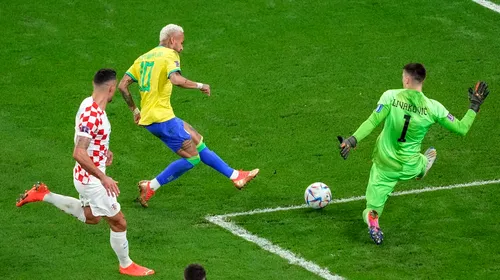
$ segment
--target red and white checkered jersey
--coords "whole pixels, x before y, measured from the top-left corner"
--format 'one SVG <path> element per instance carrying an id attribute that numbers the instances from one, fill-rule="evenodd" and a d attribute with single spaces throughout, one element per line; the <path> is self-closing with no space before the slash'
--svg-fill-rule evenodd
<path id="1" fill-rule="evenodd" d="M 109 148 L 109 142 L 111 130 L 111 126 L 105 111 L 101 110 L 92 97 L 88 97 L 82 102 L 76 115 L 75 124 L 75 144 L 78 135 L 79 136 L 91 138 L 91 141 L 87 151 L 90 158 L 96 166 L 104 173 L 106 168 L 105 163 L 107 159 L 107 152 Z M 100 180 L 89 174 L 77 161 L 74 170 L 74 178 L 83 184 L 95 183 L 99 183 Z"/>

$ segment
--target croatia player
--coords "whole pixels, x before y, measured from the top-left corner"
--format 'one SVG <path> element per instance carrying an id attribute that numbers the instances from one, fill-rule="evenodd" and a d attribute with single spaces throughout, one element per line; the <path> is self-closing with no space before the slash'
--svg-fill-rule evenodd
<path id="1" fill-rule="evenodd" d="M 384 128 L 377 139 L 373 155 L 373 162 L 366 191 L 366 208 L 363 213 L 363 219 L 368 226 L 370 236 L 377 245 L 383 242 L 383 233 L 379 228 L 378 218 L 382 213 L 385 203 L 392 192 L 397 182 L 401 180 L 420 179 L 425 176 L 435 161 L 437 154 L 434 148 L 430 147 L 424 154 L 420 154 L 421 144 L 428 130 L 432 124 L 437 123 L 449 130 L 464 136 L 469 130 L 478 112 L 480 106 L 489 93 L 487 84 L 483 82 L 478 82 L 474 89 L 469 89 L 470 108 L 461 120 L 456 119 L 442 104 L 435 100 L 427 98 L 422 92 L 423 83 L 426 76 L 426 71 L 423 65 L 418 63 L 411 63 L 404 66 L 402 81 L 404 89 L 388 90 L 382 95 L 375 110 L 371 115 L 356 131 L 351 137 L 344 139 L 339 135 L 341 155 L 346 160 L 348 156 L 350 149 L 356 147 L 357 143 L 370 134 L 379 124 L 385 120 Z"/>
<path id="2" fill-rule="evenodd" d="M 103 216 L 110 226 L 110 243 L 119 260 L 119 273 L 134 276 L 142 276 L 154 274 L 153 270 L 137 265 L 130 259 L 128 241 L 126 235 L 126 221 L 121 211 L 117 198 L 120 192 L 116 181 L 105 174 L 105 168 L 113 162 L 113 154 L 109 149 L 109 144 L 111 129 L 105 110 L 107 105 L 111 101 L 116 89 L 116 72 L 111 69 L 101 69 L 95 75 L 93 81 L 93 95 L 84 99 L 80 106 L 75 119 L 75 145 L 73 156 L 76 161 L 74 169 L 74 185 L 80 196 L 80 200 L 50 192 L 46 185 L 40 182 L 34 185 L 32 189 L 21 195 L 17 201 L 16 206 L 20 207 L 27 203 L 39 201 L 44 201 L 52 204 L 65 212 L 74 216 L 79 220 L 87 224 L 97 224 Z"/>
<path id="3" fill-rule="evenodd" d="M 143 207 L 148 207 L 148 201 L 162 185 L 166 184 L 176 179 L 202 161 L 233 181 L 236 188 L 241 189 L 258 174 L 259 168 L 251 171 L 237 171 L 230 167 L 214 152 L 210 150 L 204 142 L 202 136 L 190 125 L 174 115 L 170 100 L 173 85 L 188 89 L 198 89 L 203 93 L 210 96 L 210 88 L 208 84 L 197 83 L 184 78 L 181 73 L 179 53 L 183 50 L 184 32 L 179 25 L 169 24 L 160 31 L 160 45 L 140 56 L 128 70 L 119 84 L 119 89 L 134 116 L 134 121 L 146 129 L 161 140 L 174 152 L 182 158 L 173 162 L 154 179 L 141 181 L 138 183 L 140 193 L 139 201 Z M 136 106 L 128 88 L 134 82 L 138 82 L 141 99 L 141 112 Z"/>

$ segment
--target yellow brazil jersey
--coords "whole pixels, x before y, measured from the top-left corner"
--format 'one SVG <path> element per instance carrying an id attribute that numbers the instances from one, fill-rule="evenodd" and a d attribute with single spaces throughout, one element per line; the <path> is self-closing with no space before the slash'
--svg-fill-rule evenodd
<path id="1" fill-rule="evenodd" d="M 180 65 L 180 59 L 178 53 L 174 50 L 162 46 L 158 46 L 137 58 L 132 66 L 127 70 L 126 74 L 132 78 L 136 82 L 138 82 L 141 99 L 141 116 L 140 125 L 149 125 L 153 123 L 160 123 L 171 119 L 175 117 L 170 101 L 172 90 L 172 84 L 169 79 L 170 74 L 177 71 L 181 72 Z"/>

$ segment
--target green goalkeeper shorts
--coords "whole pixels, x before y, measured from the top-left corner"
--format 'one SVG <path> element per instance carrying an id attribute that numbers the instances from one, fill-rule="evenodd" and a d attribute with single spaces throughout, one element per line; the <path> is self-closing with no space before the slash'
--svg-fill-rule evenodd
<path id="1" fill-rule="evenodd" d="M 403 170 L 395 171 L 375 163 L 372 166 L 366 191 L 367 209 L 372 209 L 377 211 L 380 216 L 388 198 L 393 191 L 398 181 L 410 180 L 423 175 L 425 171 L 427 160 L 424 155 L 420 154 L 420 159 L 413 165 L 403 165 Z"/>

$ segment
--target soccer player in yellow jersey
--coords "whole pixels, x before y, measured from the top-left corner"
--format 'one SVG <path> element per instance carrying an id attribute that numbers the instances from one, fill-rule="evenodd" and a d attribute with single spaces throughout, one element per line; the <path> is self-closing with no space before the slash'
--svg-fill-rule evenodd
<path id="1" fill-rule="evenodd" d="M 161 186 L 174 180 L 202 161 L 233 181 L 236 188 L 241 189 L 258 174 L 259 168 L 251 171 L 239 171 L 232 168 L 206 146 L 201 135 L 190 125 L 181 119 L 175 116 L 170 101 L 173 85 L 188 89 L 198 89 L 203 93 L 210 96 L 210 85 L 191 81 L 181 76 L 181 71 L 179 53 L 183 50 L 184 34 L 182 27 L 174 24 L 169 24 L 160 31 L 160 44 L 135 60 L 134 64 L 129 68 L 119 84 L 119 89 L 133 114 L 135 123 L 142 126 L 165 143 L 168 147 L 182 158 L 171 163 L 166 169 L 153 179 L 140 181 L 138 185 L 140 193 L 139 201 L 143 207 L 148 207 L 148 201 Z M 138 83 L 141 99 L 141 110 L 138 109 L 134 102 L 128 87 L 134 82 Z"/>

